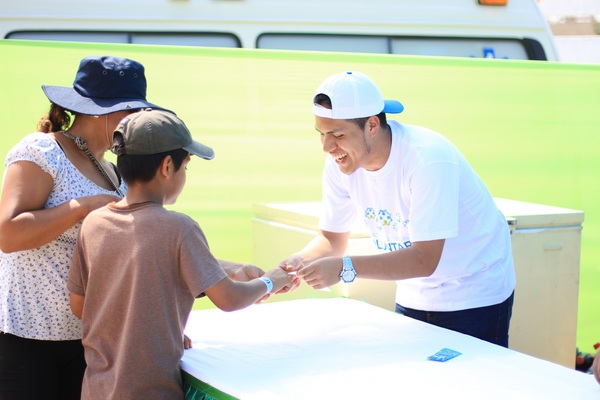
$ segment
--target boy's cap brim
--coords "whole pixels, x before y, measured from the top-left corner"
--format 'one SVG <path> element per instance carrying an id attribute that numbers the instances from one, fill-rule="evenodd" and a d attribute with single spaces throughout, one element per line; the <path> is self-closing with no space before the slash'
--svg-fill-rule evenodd
<path id="1" fill-rule="evenodd" d="M 162 153 L 179 149 L 183 149 L 195 155 L 207 160 L 213 159 L 215 154 L 213 149 L 197 141 L 193 140 L 190 132 L 182 120 L 172 113 L 164 110 L 144 109 L 122 119 L 115 131 L 123 136 L 122 146 L 112 148 L 117 155 L 148 155 Z"/>
<path id="2" fill-rule="evenodd" d="M 197 156 L 207 160 L 211 160 L 214 158 L 215 154 L 213 149 L 196 141 L 192 141 L 190 145 L 183 147 L 183 149 Z"/>

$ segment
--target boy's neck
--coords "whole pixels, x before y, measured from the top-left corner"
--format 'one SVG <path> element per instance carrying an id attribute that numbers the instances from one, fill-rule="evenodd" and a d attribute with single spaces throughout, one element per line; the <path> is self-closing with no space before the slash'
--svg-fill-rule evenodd
<path id="1" fill-rule="evenodd" d="M 122 200 L 116 203 L 113 203 L 113 207 L 117 209 L 123 210 L 136 208 L 143 205 L 148 204 L 154 204 L 163 206 L 153 201 L 145 201 L 141 202 L 129 203 L 123 202 Z"/>
<path id="2" fill-rule="evenodd" d="M 123 199 L 115 204 L 119 207 L 130 207 L 138 204 L 152 202 L 160 205 L 164 205 L 164 196 L 162 192 L 151 185 L 145 184 L 135 184 L 128 187 L 128 191 Z"/>

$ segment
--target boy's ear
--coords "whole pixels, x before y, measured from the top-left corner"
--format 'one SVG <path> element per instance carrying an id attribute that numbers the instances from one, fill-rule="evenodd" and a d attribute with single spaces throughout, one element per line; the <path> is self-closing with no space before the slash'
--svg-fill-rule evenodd
<path id="1" fill-rule="evenodd" d="M 157 171 L 162 177 L 167 178 L 174 172 L 174 164 L 171 156 L 167 155 L 161 162 Z"/>

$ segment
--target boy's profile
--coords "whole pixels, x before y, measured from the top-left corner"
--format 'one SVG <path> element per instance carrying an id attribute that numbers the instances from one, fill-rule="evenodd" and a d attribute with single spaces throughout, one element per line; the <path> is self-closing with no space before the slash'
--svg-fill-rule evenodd
<path id="1" fill-rule="evenodd" d="M 113 151 L 117 154 L 118 169 L 129 188 L 123 199 L 93 212 L 83 221 L 69 273 L 68 285 L 73 313 L 82 320 L 86 366 L 81 399 L 184 399 L 179 363 L 183 352 L 183 331 L 195 299 L 203 293 L 220 309 L 230 311 L 243 308 L 256 302 L 267 294 L 289 289 L 291 282 L 286 273 L 278 268 L 244 282 L 232 280 L 210 251 L 205 236 L 197 223 L 186 215 L 165 209 L 163 205 L 175 203 L 185 184 L 187 167 L 191 153 L 205 159 L 213 159 L 213 149 L 193 140 L 185 124 L 173 114 L 165 111 L 147 109 L 129 115 L 121 121 L 114 133 Z"/>

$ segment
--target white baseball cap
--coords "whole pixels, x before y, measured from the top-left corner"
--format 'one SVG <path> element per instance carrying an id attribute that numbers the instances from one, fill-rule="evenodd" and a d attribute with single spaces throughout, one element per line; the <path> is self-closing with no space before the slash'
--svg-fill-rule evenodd
<path id="1" fill-rule="evenodd" d="M 316 116 L 333 119 L 348 119 L 363 118 L 377 115 L 382 112 L 389 113 L 401 113 L 405 107 L 398 101 L 394 100 L 384 100 L 377 87 L 371 79 L 365 75 L 359 72 L 346 72 L 331 76 L 324 81 L 318 88 L 315 96 L 321 94 L 327 95 L 331 99 L 332 109 L 328 109 L 315 103 L 313 107 L 313 112 Z"/>

